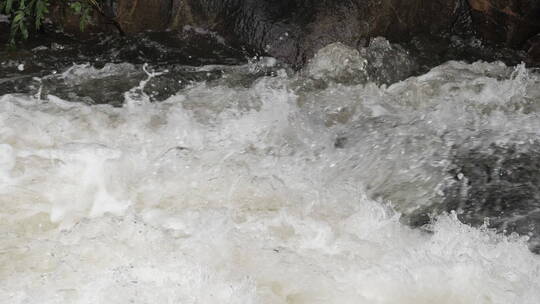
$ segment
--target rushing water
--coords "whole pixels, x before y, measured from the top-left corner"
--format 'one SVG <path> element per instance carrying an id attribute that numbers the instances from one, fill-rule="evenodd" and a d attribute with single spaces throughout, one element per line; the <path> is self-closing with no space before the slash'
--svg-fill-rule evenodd
<path id="1" fill-rule="evenodd" d="M 540 135 L 540 74 L 522 65 L 510 66 L 500 63 L 448 61 L 419 76 L 406 78 L 417 65 L 404 51 L 379 40 L 371 50 L 354 51 L 338 44 L 322 49 L 306 68 L 295 73 L 268 57 L 245 64 L 159 67 L 129 63 L 75 64 L 53 73 L 23 78 L 5 77 L 0 104 L 0 303 L 482 303 L 537 303 L 540 298 L 540 257 L 531 252 L 538 237 L 539 212 L 537 183 L 539 173 L 538 139 Z M 527 204 L 514 205 L 480 193 L 503 189 L 502 197 L 525 197 Z M 19 61 L 5 61 L 4 68 L 25 70 Z"/>

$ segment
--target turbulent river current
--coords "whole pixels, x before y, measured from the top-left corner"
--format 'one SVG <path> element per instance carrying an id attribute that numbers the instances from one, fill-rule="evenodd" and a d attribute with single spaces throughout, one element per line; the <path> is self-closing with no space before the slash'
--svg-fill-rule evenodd
<path id="1" fill-rule="evenodd" d="M 33 75 L 27 63 L 11 59 L 2 61 L 0 105 L 0 303 L 449 303 L 539 303 L 540 292 L 540 228 L 540 73 L 523 65 L 506 65 L 501 62 L 448 61 L 416 74 L 411 72 L 418 64 L 402 49 L 378 37 L 370 47 L 357 51 L 336 43 L 322 49 L 303 70 L 293 71 L 272 58 L 256 58 L 247 63 L 180 65 L 143 64 L 138 62 L 76 63 Z M 34 53 L 61 46 L 35 47 Z"/>

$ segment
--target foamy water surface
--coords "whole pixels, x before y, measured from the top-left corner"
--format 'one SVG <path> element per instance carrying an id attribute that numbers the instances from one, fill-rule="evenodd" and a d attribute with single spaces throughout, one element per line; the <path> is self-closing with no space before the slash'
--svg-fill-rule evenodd
<path id="1" fill-rule="evenodd" d="M 508 67 L 500 63 L 476 63 L 448 62 L 424 74 L 386 87 L 369 82 L 344 84 L 324 79 L 325 67 L 335 68 L 336 61 L 319 60 L 317 65 L 295 74 L 280 70 L 273 76 L 261 77 L 248 85 L 232 85 L 227 82 L 195 82 L 162 102 L 153 102 L 137 87 L 125 93 L 124 106 L 90 105 L 49 95 L 46 99 L 27 94 L 6 94 L 0 97 L 0 303 L 460 303 L 538 303 L 540 296 L 540 257 L 529 251 L 525 236 L 504 236 L 486 228 L 474 228 L 459 222 L 455 214 L 441 215 L 433 224 L 431 234 L 400 223 L 401 214 L 442 199 L 444 187 L 453 181 L 447 172 L 454 147 L 480 147 L 493 143 L 518 145 L 539 138 L 540 81 L 538 75 L 522 66 Z M 63 75 L 76 85 L 85 78 L 136 67 L 116 64 L 100 71 L 90 66 L 78 66 Z"/>

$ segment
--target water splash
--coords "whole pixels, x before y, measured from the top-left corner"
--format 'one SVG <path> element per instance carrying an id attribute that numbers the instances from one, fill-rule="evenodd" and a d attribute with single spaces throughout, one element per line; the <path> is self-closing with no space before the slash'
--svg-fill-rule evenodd
<path id="1" fill-rule="evenodd" d="M 430 234 L 401 224 L 401 217 L 423 206 L 443 202 L 445 187 L 452 184 L 452 157 L 455 150 L 518 143 L 538 135 L 538 76 L 521 66 L 514 69 L 498 63 L 448 62 L 421 76 L 410 78 L 387 87 L 372 83 L 342 84 L 320 66 L 312 66 L 320 73 L 316 82 L 308 75 L 283 70 L 245 82 L 214 80 L 192 83 L 161 102 L 150 102 L 136 84 L 138 94 L 125 93 L 122 107 L 68 101 L 49 95 L 41 100 L 25 94 L 8 94 L 0 97 L 0 236 L 0 302 L 9 303 L 145 303 L 150 302 L 225 303 L 537 303 L 540 287 L 540 258 L 528 251 L 526 239 L 481 227 L 474 228 L 458 221 L 458 214 L 441 215 L 430 227 Z M 249 67 L 235 67 L 229 73 L 251 73 Z M 96 71 L 87 65 L 81 75 Z M 327 58 L 327 62 L 338 62 L 340 58 Z"/>

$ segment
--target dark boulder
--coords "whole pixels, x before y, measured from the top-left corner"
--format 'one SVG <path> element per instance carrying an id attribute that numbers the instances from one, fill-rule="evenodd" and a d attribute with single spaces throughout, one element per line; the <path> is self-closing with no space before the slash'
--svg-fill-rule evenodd
<path id="1" fill-rule="evenodd" d="M 383 36 L 396 41 L 401 41 L 419 33 L 430 33 L 450 30 L 464 8 L 459 0 L 442 1 L 438 0 L 250 0 L 116 0 L 113 17 L 127 33 L 133 33 L 147 30 L 160 31 L 167 29 L 181 30 L 187 25 L 214 31 L 231 41 L 238 41 L 259 52 L 268 54 L 294 64 L 301 65 L 319 49 L 333 42 L 341 42 L 352 47 L 362 45 L 372 37 Z M 72 18 L 58 17 L 54 18 L 68 29 L 77 30 Z M 101 18 L 98 23 L 105 24 L 103 28 L 111 26 Z"/>
<path id="2" fill-rule="evenodd" d="M 232 12 L 225 11 L 225 31 L 235 33 L 239 40 L 259 50 L 292 63 L 301 65 L 319 49 L 333 42 L 340 42 L 352 47 L 361 46 L 372 37 L 383 36 L 395 41 L 403 41 L 412 35 L 424 32 L 438 32 L 450 28 L 459 14 L 459 0 L 445 1 L 397 0 L 368 1 L 354 0 L 244 0 L 235 2 L 239 9 Z M 224 29 L 216 28 L 218 32 Z"/>
<path id="3" fill-rule="evenodd" d="M 537 35 L 527 41 L 525 48 L 527 51 L 527 60 L 529 65 L 533 66 L 540 67 L 540 34 L 537 34 Z"/>
<path id="4" fill-rule="evenodd" d="M 173 4 L 171 0 L 117 0 L 115 5 L 116 17 L 124 31 L 132 33 L 146 31 L 146 30 L 161 31 L 165 30 L 169 25 L 173 11 Z"/>
<path id="5" fill-rule="evenodd" d="M 531 37 L 540 32 L 540 0 L 468 0 L 471 10 L 473 26 L 477 33 L 489 42 L 500 43 L 512 47 L 522 47 L 525 42 Z"/>

